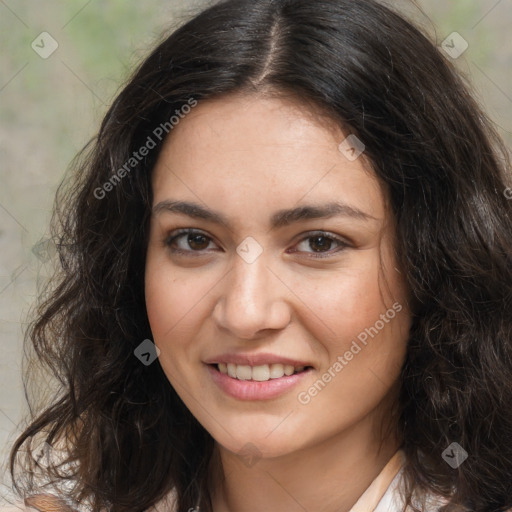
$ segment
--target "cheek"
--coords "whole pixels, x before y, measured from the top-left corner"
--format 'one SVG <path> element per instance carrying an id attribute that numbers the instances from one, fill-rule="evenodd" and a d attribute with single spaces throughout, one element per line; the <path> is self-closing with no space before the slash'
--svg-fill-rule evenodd
<path id="1" fill-rule="evenodd" d="M 160 360 L 164 369 L 178 366 L 182 367 L 192 362 L 197 363 L 200 344 L 194 342 L 199 338 L 199 332 L 210 316 L 212 305 L 211 293 L 215 290 L 215 286 L 221 277 L 206 269 L 187 269 L 181 270 L 171 266 L 165 255 L 152 255 L 149 250 L 145 274 L 145 297 L 147 314 L 152 333 L 154 343 L 161 350 Z"/>
<path id="2" fill-rule="evenodd" d="M 206 291 L 204 282 L 187 274 L 187 278 L 181 278 L 177 272 L 170 269 L 169 262 L 162 257 L 153 256 L 149 250 L 145 273 L 145 297 L 147 314 L 156 345 L 165 343 L 169 339 L 174 339 L 179 342 L 184 338 L 177 336 L 177 332 L 196 312 L 196 306 L 204 296 Z"/>
<path id="3" fill-rule="evenodd" d="M 316 339 L 316 353 L 321 354 L 322 372 L 330 370 L 338 376 L 330 386 L 332 393 L 340 385 L 351 395 L 362 399 L 369 388 L 377 392 L 381 382 L 387 389 L 398 376 L 405 353 L 410 327 L 410 315 L 407 310 L 403 287 L 392 271 L 383 279 L 378 251 L 358 256 L 359 265 L 317 281 L 311 287 L 311 281 L 297 281 L 298 296 L 305 298 L 301 318 L 302 323 Z M 332 368 L 340 356 L 344 359 L 336 368 Z M 373 384 L 380 382 L 376 388 Z"/>
<path id="4" fill-rule="evenodd" d="M 186 369 L 197 356 L 194 345 L 192 341 L 195 337 L 195 326 L 198 322 L 197 317 L 198 311 L 197 304 L 200 300 L 198 296 L 199 290 L 193 286 L 193 279 L 181 279 L 167 271 L 164 264 L 159 265 L 149 262 L 146 268 L 145 291 L 147 313 L 154 343 L 160 351 L 159 360 L 163 370 L 169 381 L 178 393 L 186 381 Z M 190 388 L 186 384 L 185 389 Z"/>
<path id="5" fill-rule="evenodd" d="M 395 299 L 389 294 L 383 296 L 382 286 L 379 282 L 379 270 L 377 265 L 372 262 L 375 258 L 368 253 L 366 264 L 321 277 L 312 281 L 312 279 L 296 281 L 297 296 L 303 298 L 303 321 L 307 321 L 312 331 L 318 332 L 318 338 L 322 343 L 333 347 L 358 335 L 361 331 L 375 323 L 380 317 L 393 303 Z"/>
<path id="6" fill-rule="evenodd" d="M 366 415 L 382 401 L 400 376 L 400 370 L 405 356 L 410 324 L 410 315 L 406 309 L 401 287 L 391 281 L 389 290 L 380 280 L 378 266 L 374 265 L 373 271 L 370 267 L 347 273 L 337 279 L 326 280 L 325 286 L 316 286 L 308 297 L 308 301 L 314 314 L 304 308 L 303 323 L 316 339 L 316 350 L 321 356 L 322 366 L 313 380 L 299 390 L 298 401 L 304 408 L 298 407 L 309 430 L 303 434 L 313 436 L 315 427 L 308 418 L 313 417 L 326 418 L 335 430 L 341 425 L 347 425 Z"/>

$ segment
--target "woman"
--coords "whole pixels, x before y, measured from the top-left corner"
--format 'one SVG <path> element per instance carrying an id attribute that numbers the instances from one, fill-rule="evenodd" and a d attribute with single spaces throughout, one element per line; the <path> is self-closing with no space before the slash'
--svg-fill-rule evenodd
<path id="1" fill-rule="evenodd" d="M 374 0 L 226 0 L 204 11 L 161 43 L 139 68 L 108 111 L 95 142 L 59 205 L 61 273 L 29 333 L 39 356 L 62 381 L 62 395 L 34 419 L 12 448 L 11 471 L 26 504 L 40 508 L 127 511 L 158 510 L 232 512 L 286 511 L 435 510 L 505 511 L 512 506 L 512 454 L 511 203 L 507 198 L 508 154 L 453 67 L 414 26 Z M 29 455 L 16 473 L 17 452 L 37 441 L 42 443 L 45 464 Z"/>

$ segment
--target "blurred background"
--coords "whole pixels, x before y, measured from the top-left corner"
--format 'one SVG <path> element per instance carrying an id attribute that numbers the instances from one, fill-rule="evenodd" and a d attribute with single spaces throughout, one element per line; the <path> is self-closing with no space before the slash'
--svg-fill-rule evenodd
<path id="1" fill-rule="evenodd" d="M 96 0 L 0 0 L 0 346 L 3 352 L 0 359 L 0 507 L 9 494 L 7 455 L 28 411 L 23 385 L 22 367 L 23 337 L 29 310 L 50 271 L 51 246 L 41 242 L 47 235 L 54 194 L 73 157 L 97 131 L 103 115 L 129 74 L 164 32 L 176 27 L 211 2 L 203 0 L 151 0 L 144 2 L 117 0 L 102 1 Z M 512 144 L 512 0 L 385 0 L 390 5 L 412 17 L 450 57 L 473 85 L 474 94 L 492 119 L 509 148 Z"/>

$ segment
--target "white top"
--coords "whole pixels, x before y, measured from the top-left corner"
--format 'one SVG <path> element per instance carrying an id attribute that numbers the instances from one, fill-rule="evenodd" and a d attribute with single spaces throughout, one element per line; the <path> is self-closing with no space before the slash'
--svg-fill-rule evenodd
<path id="1" fill-rule="evenodd" d="M 405 457 L 402 451 L 398 450 L 352 508 L 349 512 L 404 512 L 403 503 L 400 492 L 403 487 L 403 465 Z M 0 505 L 0 512 L 36 512 L 38 509 L 26 506 L 19 501 L 10 505 Z M 173 493 L 170 493 L 167 498 L 161 501 L 147 512 L 169 512 L 173 510 Z M 429 496 L 426 501 L 427 505 L 423 512 L 438 512 L 439 507 L 447 503 L 446 499 L 439 497 Z M 50 498 L 44 512 L 56 511 L 55 512 L 62 510 L 66 512 L 73 510 L 60 509 L 52 506 Z"/>
<path id="2" fill-rule="evenodd" d="M 403 465 L 405 461 L 405 456 L 403 450 L 398 450 L 354 505 L 349 512 L 404 512 L 404 502 L 402 499 L 400 491 L 404 488 L 403 471 Z M 448 500 L 440 497 L 429 496 L 426 500 L 426 505 L 422 512 L 437 512 L 440 507 L 448 502 Z M 407 511 L 411 510 L 409 506 Z"/>

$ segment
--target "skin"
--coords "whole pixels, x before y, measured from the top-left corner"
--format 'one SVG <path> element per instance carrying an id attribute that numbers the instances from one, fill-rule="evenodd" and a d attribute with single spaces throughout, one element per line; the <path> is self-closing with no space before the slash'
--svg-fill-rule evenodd
<path id="1" fill-rule="evenodd" d="M 163 371 L 189 409 L 216 441 L 216 451 L 211 467 L 211 487 L 215 512 L 322 511 L 348 511 L 396 451 L 401 441 L 392 434 L 383 435 L 383 425 L 395 425 L 396 417 L 390 413 L 397 397 L 399 374 L 405 355 L 411 316 L 407 306 L 407 290 L 395 261 L 393 218 L 386 205 L 386 195 L 363 156 L 351 161 L 337 148 L 347 135 L 335 124 L 294 99 L 253 93 L 232 95 L 199 103 L 174 129 L 165 142 L 152 176 L 154 206 L 166 200 L 192 201 L 226 216 L 231 228 L 162 209 L 152 215 L 146 265 L 146 301 L 149 320 Z M 298 386 L 276 398 L 262 401 L 244 401 L 227 396 L 213 381 L 203 361 L 226 352 L 278 354 L 310 362 L 314 369 Z M 322 204 L 337 200 L 365 212 L 367 219 L 344 216 L 300 220 L 290 225 L 271 229 L 268 220 L 278 210 L 308 204 Z M 402 308 L 306 405 L 298 400 L 299 392 L 307 391 L 350 347 L 359 334 L 376 323 L 397 301 Z M 180 256 L 164 242 L 177 228 L 195 228 L 208 238 L 188 244 L 186 234 L 173 244 L 187 252 Z M 235 250 L 250 235 L 264 250 L 254 262 L 248 264 Z M 318 248 L 314 234 L 319 230 L 338 237 L 348 245 L 342 247 L 330 236 L 331 245 Z M 256 446 L 256 458 L 249 463 L 245 454 Z"/>

